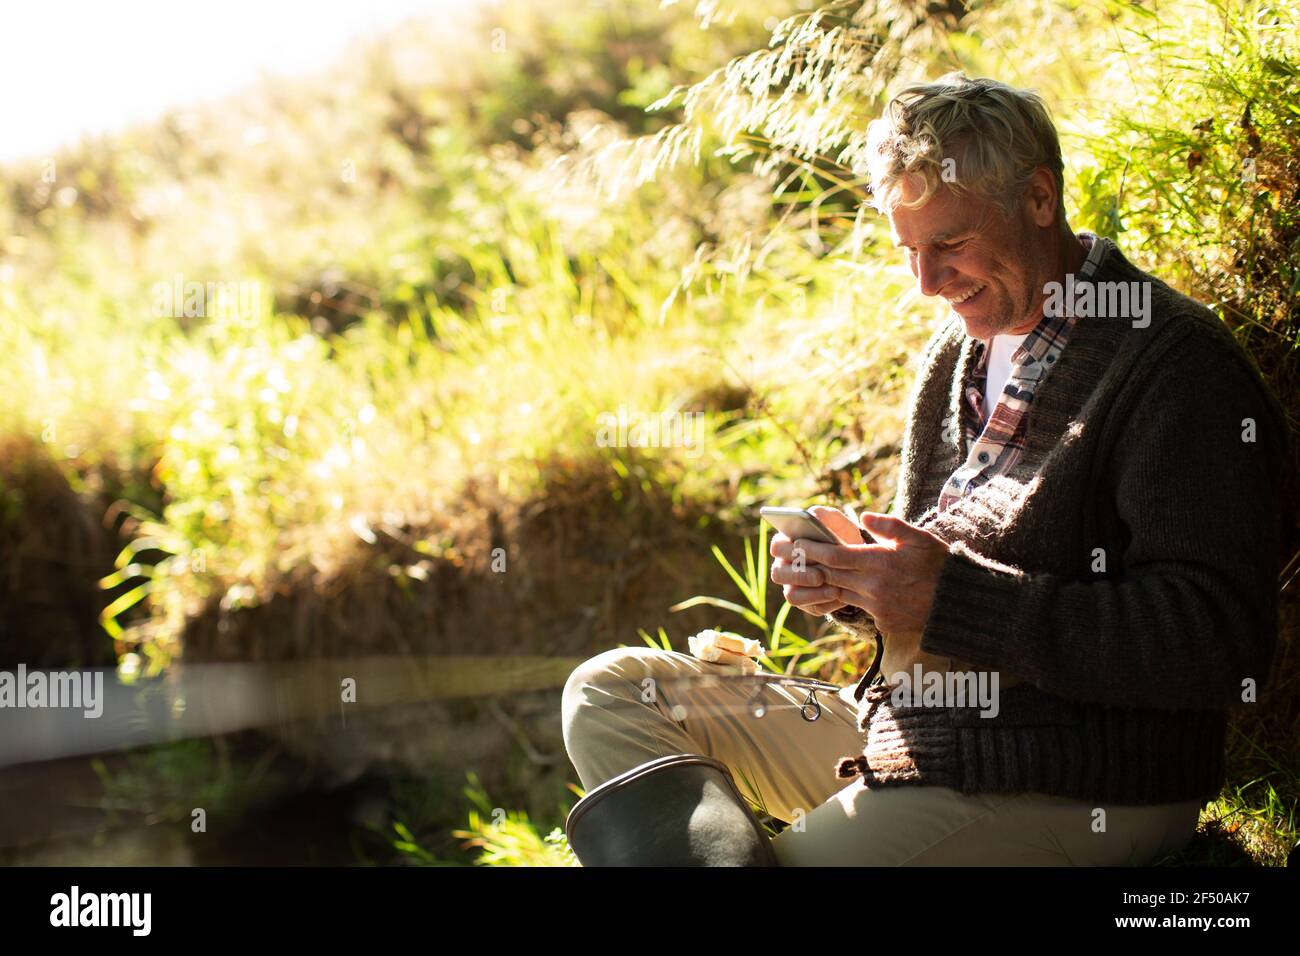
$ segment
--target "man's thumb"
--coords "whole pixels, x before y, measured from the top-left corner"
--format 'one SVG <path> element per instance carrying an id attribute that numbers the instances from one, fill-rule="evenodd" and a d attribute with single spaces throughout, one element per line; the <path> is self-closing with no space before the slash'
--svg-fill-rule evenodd
<path id="1" fill-rule="evenodd" d="M 919 534 L 925 534 L 904 520 L 890 515 L 871 512 L 861 512 L 858 517 L 863 527 L 876 539 L 901 544 L 913 539 Z"/>
<path id="2" fill-rule="evenodd" d="M 826 506 L 817 505 L 808 509 L 825 527 L 836 535 L 842 543 L 855 545 L 863 543 L 861 534 L 852 521 L 839 510 Z"/>

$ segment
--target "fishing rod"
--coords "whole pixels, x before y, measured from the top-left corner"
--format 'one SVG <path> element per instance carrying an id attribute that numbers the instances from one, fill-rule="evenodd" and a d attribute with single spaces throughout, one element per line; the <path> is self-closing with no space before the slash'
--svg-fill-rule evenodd
<path id="1" fill-rule="evenodd" d="M 806 691 L 803 700 L 798 706 L 802 717 L 809 722 L 817 721 L 822 713 L 822 706 L 817 696 L 818 692 L 836 694 L 845 689 L 839 685 L 812 678 L 774 673 L 747 673 L 732 671 L 725 671 L 715 674 L 683 675 L 661 683 L 662 686 L 676 687 L 689 684 L 693 687 L 706 687 L 724 684 L 738 684 L 753 683 L 757 685 L 747 700 L 745 708 L 754 718 L 762 719 L 768 711 L 768 705 L 764 700 L 764 691 L 769 687 L 787 687 Z M 714 711 L 718 709 L 716 705 L 710 705 Z"/>
<path id="2" fill-rule="evenodd" d="M 6 701 L 0 686 L 0 767 L 121 750 L 314 719 L 337 718 L 346 723 L 349 713 L 429 701 L 495 696 L 561 687 L 582 658 L 553 657 L 436 655 L 318 659 L 286 662 L 176 663 L 159 676 L 131 680 L 113 668 L 74 670 L 0 669 L 0 684 L 22 675 L 26 686 L 17 689 L 31 698 L 31 688 L 41 684 L 47 690 L 38 701 Z M 59 705 L 54 690 L 75 688 L 79 693 L 76 705 Z"/>
<path id="3" fill-rule="evenodd" d="M 156 678 L 127 680 L 114 668 L 61 671 L 20 670 L 27 685 L 39 681 L 52 689 L 76 675 L 87 696 L 75 706 L 60 706 L 52 699 L 25 706 L 0 702 L 0 767 L 115 751 L 314 719 L 337 718 L 346 724 L 348 713 L 439 700 L 491 697 L 561 688 L 584 657 L 432 655 L 321 659 L 288 662 L 178 663 Z M 786 687 L 806 692 L 799 710 L 805 721 L 817 721 L 823 712 L 817 693 L 839 693 L 841 686 L 811 678 L 771 673 L 743 674 L 719 668 L 720 673 L 672 677 L 672 683 L 698 687 L 721 682 L 757 685 L 746 703 L 750 715 L 761 719 L 769 710 L 763 694 L 768 687 Z M 14 671 L 0 668 L 0 677 L 14 683 Z"/>

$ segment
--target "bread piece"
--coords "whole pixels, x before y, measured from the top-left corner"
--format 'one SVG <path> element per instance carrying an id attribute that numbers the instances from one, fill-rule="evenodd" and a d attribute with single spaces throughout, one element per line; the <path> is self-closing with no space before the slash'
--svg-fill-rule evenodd
<path id="1" fill-rule="evenodd" d="M 745 673 L 757 673 L 760 669 L 756 659 L 762 652 L 762 646 L 758 641 L 721 633 L 713 630 L 706 630 L 690 637 L 687 642 L 692 655 L 707 662 L 723 664 L 738 667 Z"/>

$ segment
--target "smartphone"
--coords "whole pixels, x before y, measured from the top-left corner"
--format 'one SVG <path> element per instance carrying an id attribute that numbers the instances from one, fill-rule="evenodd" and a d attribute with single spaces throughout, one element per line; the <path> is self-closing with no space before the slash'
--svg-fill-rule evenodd
<path id="1" fill-rule="evenodd" d="M 760 515 L 783 534 L 793 540 L 801 538 L 836 545 L 842 544 L 839 538 L 807 510 L 795 508 L 761 507 Z"/>

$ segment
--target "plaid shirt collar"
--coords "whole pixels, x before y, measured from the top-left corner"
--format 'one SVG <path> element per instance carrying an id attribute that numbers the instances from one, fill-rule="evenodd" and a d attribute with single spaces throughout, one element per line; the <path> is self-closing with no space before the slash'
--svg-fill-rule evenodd
<path id="1" fill-rule="evenodd" d="M 941 512 L 994 476 L 1006 473 L 1013 467 L 1023 450 L 1027 418 L 1034 394 L 1045 380 L 1067 344 L 1077 316 L 1072 315 L 1044 315 L 1012 355 L 1010 376 L 987 422 L 984 415 L 986 397 L 984 391 L 991 342 L 980 340 L 975 343 L 976 355 L 969 378 L 964 385 L 961 426 L 969 453 L 966 459 L 945 484 L 937 505 Z M 1090 248 L 1078 277 L 1090 278 L 1112 244 L 1090 232 L 1080 232 L 1079 236 Z"/>

